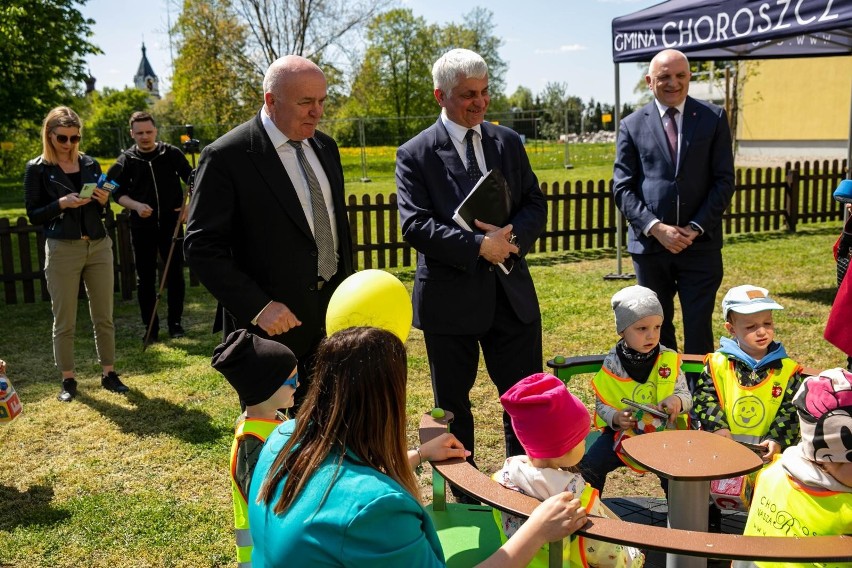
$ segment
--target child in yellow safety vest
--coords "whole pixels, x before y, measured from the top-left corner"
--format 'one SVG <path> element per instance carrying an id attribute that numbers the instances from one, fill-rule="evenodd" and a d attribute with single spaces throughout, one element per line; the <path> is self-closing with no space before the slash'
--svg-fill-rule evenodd
<path id="1" fill-rule="evenodd" d="M 520 381 L 501 396 L 501 401 L 512 422 L 513 428 L 527 455 L 509 457 L 493 478 L 506 487 L 541 500 L 568 490 L 580 499 L 589 515 L 608 516 L 599 499 L 598 491 L 586 484 L 576 466 L 585 451 L 585 438 L 590 430 L 590 415 L 583 403 L 566 389 L 562 381 L 549 374 L 539 372 Z M 644 563 L 644 555 L 637 549 L 575 536 L 563 549 L 563 566 L 586 568 L 590 566 L 602 568 L 640 568 Z M 520 528 L 524 519 L 494 509 L 494 515 L 504 542 Z M 549 544 L 539 551 L 530 566 L 548 566 Z"/>
<path id="2" fill-rule="evenodd" d="M 729 290 L 721 303 L 725 327 L 732 338 L 721 337 L 719 350 L 706 356 L 704 369 L 697 382 L 694 397 L 694 410 L 702 429 L 740 441 L 765 446 L 767 450 L 763 457 L 767 463 L 784 449 L 798 442 L 799 422 L 792 401 L 802 381 L 801 366 L 788 356 L 782 344 L 775 340 L 773 312 L 784 308 L 770 298 L 767 289 L 750 285 L 741 285 Z"/>
<path id="3" fill-rule="evenodd" d="M 762 470 L 757 479 L 754 496 L 744 531 L 744 535 L 802 537 L 852 534 L 852 373 L 840 368 L 823 371 L 820 375 L 806 378 L 793 399 L 800 423 L 801 441 L 785 450 L 777 460 Z M 795 565 L 839 568 L 852 566 L 852 548 L 847 546 L 845 552 L 838 550 L 838 554 L 846 557 L 844 562 Z M 775 565 L 764 562 L 737 561 L 732 565 L 736 568 L 766 567 Z"/>
<path id="4" fill-rule="evenodd" d="M 595 424 L 602 432 L 578 465 L 586 481 L 603 494 L 607 474 L 625 465 L 638 472 L 647 471 L 621 451 L 621 442 L 627 437 L 654 432 L 669 427 L 688 428 L 687 414 L 692 405 L 692 398 L 681 365 L 681 359 L 678 353 L 660 344 L 660 331 L 663 321 L 663 310 L 655 292 L 648 288 L 636 285 L 627 287 L 617 292 L 611 299 L 617 331 L 621 338 L 605 357 L 602 367 L 591 382 L 596 394 Z M 667 420 L 624 404 L 623 398 L 649 406 L 668 415 Z M 667 480 L 660 478 L 663 489 L 667 490 Z"/>
<path id="5" fill-rule="evenodd" d="M 262 447 L 267 437 L 287 417 L 279 411 L 293 406 L 293 396 L 298 385 L 297 359 L 290 349 L 280 343 L 262 338 L 241 329 L 230 334 L 223 343 L 216 347 L 211 363 L 228 381 L 245 404 L 245 412 L 237 419 L 230 457 L 230 472 L 234 514 L 237 561 L 240 568 L 251 567 L 252 540 L 249 530 L 247 497 L 252 476 Z"/>

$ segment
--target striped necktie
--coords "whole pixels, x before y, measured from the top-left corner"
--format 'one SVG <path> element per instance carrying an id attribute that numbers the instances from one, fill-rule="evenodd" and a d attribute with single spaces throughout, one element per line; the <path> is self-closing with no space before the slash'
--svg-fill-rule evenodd
<path id="1" fill-rule="evenodd" d="M 296 151 L 297 157 L 306 179 L 309 188 L 313 218 L 314 235 L 319 257 L 318 262 L 318 275 L 326 281 L 330 280 L 337 270 L 337 262 L 330 219 L 320 184 L 304 152 L 301 141 L 289 140 L 288 142 Z"/>

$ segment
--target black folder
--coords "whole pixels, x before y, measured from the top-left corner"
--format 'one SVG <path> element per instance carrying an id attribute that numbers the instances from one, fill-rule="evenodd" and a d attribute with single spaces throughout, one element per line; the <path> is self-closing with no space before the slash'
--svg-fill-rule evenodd
<path id="1" fill-rule="evenodd" d="M 507 223 L 511 214 L 512 203 L 510 190 L 507 182 L 499 169 L 492 169 L 487 172 L 476 184 L 468 195 L 456 209 L 452 219 L 467 231 L 477 231 L 474 221 L 476 219 L 486 223 L 501 227 Z M 497 264 L 505 274 L 510 274 L 516 258 L 512 255 L 503 262 Z"/>
<path id="2" fill-rule="evenodd" d="M 508 184 L 499 169 L 492 169 L 485 174 L 476 184 L 468 195 L 456 209 L 453 218 L 461 227 L 469 231 L 476 231 L 474 219 L 500 227 L 505 225 L 511 215 L 511 196 Z"/>

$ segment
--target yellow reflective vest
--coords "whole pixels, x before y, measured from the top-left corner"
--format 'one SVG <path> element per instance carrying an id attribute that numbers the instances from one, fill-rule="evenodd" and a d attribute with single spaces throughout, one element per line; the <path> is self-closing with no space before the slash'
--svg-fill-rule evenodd
<path id="1" fill-rule="evenodd" d="M 250 568 L 253 544 L 249 529 L 248 508 L 247 499 L 236 480 L 236 470 L 238 450 L 245 438 L 251 436 L 257 438 L 262 444 L 282 421 L 276 420 L 249 418 L 240 421 L 236 427 L 231 449 L 230 464 L 230 472 L 234 517 L 237 562 L 239 568 Z"/>
<path id="2" fill-rule="evenodd" d="M 629 377 L 619 377 L 603 366 L 592 380 L 592 384 L 597 396 L 604 404 L 617 409 L 627 406 L 620 399 L 627 398 L 646 405 L 657 405 L 665 399 L 673 394 L 680 371 L 681 358 L 678 353 L 671 351 L 661 351 L 645 383 L 640 383 Z M 638 422 L 636 429 L 629 431 L 617 431 L 616 440 L 616 453 L 623 463 L 635 471 L 642 473 L 648 471 L 620 450 L 620 443 L 623 438 L 664 429 L 666 422 L 645 413 Z M 688 429 L 686 414 L 677 415 L 675 423 L 677 429 Z M 609 425 L 596 412 L 595 425 L 599 428 L 604 428 Z"/>
<path id="3" fill-rule="evenodd" d="M 744 531 L 746 536 L 774 536 L 801 537 L 849 534 L 852 523 L 852 493 L 831 491 L 801 484 L 785 471 L 779 459 L 765 469 L 758 476 L 754 495 Z M 777 568 L 806 566 L 804 564 L 759 562 L 755 560 L 754 565 Z M 849 567 L 849 563 L 821 563 L 808 565 L 830 568 Z"/>
<path id="4" fill-rule="evenodd" d="M 724 410 L 729 429 L 734 439 L 744 442 L 757 443 L 767 434 L 778 412 L 791 377 L 800 369 L 800 365 L 789 358 L 783 358 L 781 369 L 771 369 L 760 383 L 750 387 L 744 387 L 740 383 L 732 360 L 723 353 L 715 352 L 705 357 L 705 365 L 709 368 L 718 398 L 720 407 Z"/>
<path id="5" fill-rule="evenodd" d="M 566 542 L 563 540 L 563 560 L 562 567 L 567 568 L 587 568 L 585 537 L 576 535 L 570 537 L 570 546 L 565 546 Z M 591 512 L 599 500 L 599 492 L 587 484 L 580 496 L 581 503 L 587 512 Z M 549 544 L 545 544 L 538 552 L 527 567 L 544 568 L 549 566 Z M 502 543 L 506 543 L 508 539 L 503 530 L 501 510 L 493 507 L 492 512 L 499 529 Z"/>

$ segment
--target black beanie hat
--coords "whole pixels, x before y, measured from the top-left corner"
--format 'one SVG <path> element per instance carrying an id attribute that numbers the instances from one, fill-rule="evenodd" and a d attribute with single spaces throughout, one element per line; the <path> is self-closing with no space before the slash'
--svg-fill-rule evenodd
<path id="1" fill-rule="evenodd" d="M 278 342 L 262 338 L 243 330 L 233 331 L 225 340 L 214 349 L 211 365 L 224 376 L 237 392 L 241 400 L 248 406 L 258 404 L 267 400 L 282 386 L 284 380 L 290 376 L 297 365 L 297 359 L 291 350 Z"/>

